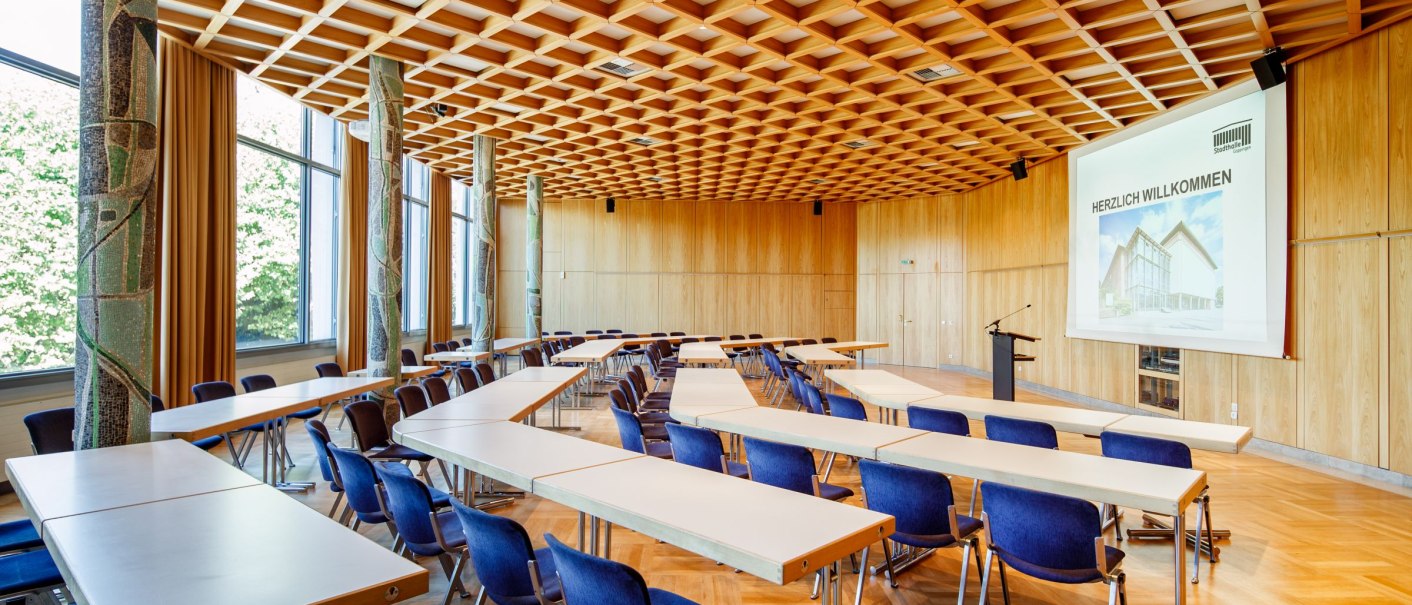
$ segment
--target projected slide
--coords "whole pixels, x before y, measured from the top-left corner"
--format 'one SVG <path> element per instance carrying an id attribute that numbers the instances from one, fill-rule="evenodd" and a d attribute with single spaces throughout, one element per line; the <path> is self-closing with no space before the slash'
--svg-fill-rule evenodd
<path id="1" fill-rule="evenodd" d="M 1070 155 L 1071 238 L 1068 335 L 1074 337 L 1276 357 L 1283 354 L 1286 226 L 1284 87 L 1263 92 L 1253 85 L 1229 90 L 1118 135 L 1078 149 Z"/>

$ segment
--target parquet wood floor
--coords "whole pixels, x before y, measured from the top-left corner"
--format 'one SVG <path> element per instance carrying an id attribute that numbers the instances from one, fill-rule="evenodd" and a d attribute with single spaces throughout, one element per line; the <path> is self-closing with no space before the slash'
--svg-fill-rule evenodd
<path id="1" fill-rule="evenodd" d="M 1223 560 L 1213 566 L 1203 563 L 1200 583 L 1190 587 L 1189 603 L 1412 603 L 1412 493 L 1250 453 L 1235 455 L 1194 452 L 1196 466 L 1209 472 L 1215 525 L 1233 530 L 1233 538 L 1221 544 Z M 615 531 L 613 557 L 640 570 L 650 583 L 704 603 L 809 603 L 807 581 L 779 587 L 745 574 L 736 574 L 696 555 L 624 530 Z M 880 579 L 870 578 L 865 587 L 865 603 L 911 604 L 955 602 L 960 551 L 943 551 L 899 577 L 900 589 L 891 589 Z M 1171 546 L 1166 542 L 1124 543 L 1130 603 L 1171 603 Z M 545 531 L 569 540 L 575 534 L 575 511 L 531 496 L 497 512 L 511 516 L 526 526 L 537 545 Z M 1064 587 L 1028 580 L 1014 573 L 1011 586 L 1014 604 L 1103 603 L 1107 592 L 1099 585 Z M 987 395 L 990 382 L 961 374 L 934 370 L 882 366 L 905 377 L 952 394 Z M 583 425 L 580 437 L 617 445 L 616 430 L 600 399 L 598 411 L 566 412 L 566 423 Z M 317 475 L 312 450 L 302 429 L 295 426 L 290 439 L 297 463 L 292 479 Z M 432 570 L 432 593 L 408 602 L 418 605 L 439 603 L 447 582 L 435 562 L 429 559 L 421 562 Z M 1061 433 L 1061 449 L 1098 453 L 1097 440 Z M 858 489 L 857 469 L 841 459 L 830 481 Z M 296 498 L 326 512 L 333 496 L 324 488 Z M 13 494 L 0 497 L 0 519 L 7 520 L 24 516 Z M 383 528 L 363 529 L 365 537 L 383 544 L 391 543 Z M 980 577 L 973 571 L 966 602 L 976 603 Z M 955 479 L 958 501 L 969 495 L 970 481 Z M 1039 394 L 1024 393 L 1025 400 L 1060 403 Z M 1136 525 L 1139 511 L 1127 511 L 1126 526 Z M 478 587 L 472 572 L 466 573 L 467 586 Z M 992 586 L 992 602 L 999 602 L 998 586 Z M 347 432 L 335 434 L 336 441 L 347 443 Z M 847 597 L 852 598 L 852 577 L 848 577 Z M 972 423 L 976 435 L 983 432 L 981 425 Z"/>

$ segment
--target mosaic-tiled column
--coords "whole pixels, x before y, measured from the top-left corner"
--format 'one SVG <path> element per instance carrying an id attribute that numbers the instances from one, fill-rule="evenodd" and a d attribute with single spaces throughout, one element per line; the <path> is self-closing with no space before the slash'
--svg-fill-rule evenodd
<path id="1" fill-rule="evenodd" d="M 473 306 L 472 345 L 474 351 L 492 351 L 496 332 L 495 304 L 496 300 L 496 219 L 497 203 L 495 191 L 495 140 L 487 136 L 474 135 L 474 157 L 472 198 L 472 227 L 476 236 L 472 247 L 471 270 L 471 297 Z"/>
<path id="2" fill-rule="evenodd" d="M 156 179 L 158 160 L 156 41 L 157 4 L 155 0 L 83 0 L 81 7 L 81 55 L 77 289 L 78 309 L 74 377 L 76 421 L 75 444 L 79 450 L 144 442 L 150 440 L 154 285 L 157 275 L 158 222 L 161 216 Z"/>
<path id="3" fill-rule="evenodd" d="M 543 221 L 543 200 L 544 196 L 542 176 L 530 175 L 527 179 L 526 223 L 527 227 L 526 250 L 526 311 L 525 322 L 526 338 L 537 338 L 541 336 L 542 300 L 542 269 L 543 247 L 542 235 Z"/>
<path id="4" fill-rule="evenodd" d="M 384 414 L 390 425 L 399 419 L 399 410 L 392 393 L 400 381 L 400 360 L 402 317 L 403 253 L 402 181 L 403 143 L 403 111 L 404 101 L 401 63 L 384 57 L 370 57 L 369 113 L 368 220 L 367 287 L 367 368 L 370 376 L 389 376 L 395 378 L 392 385 L 373 393 L 383 404 Z"/>

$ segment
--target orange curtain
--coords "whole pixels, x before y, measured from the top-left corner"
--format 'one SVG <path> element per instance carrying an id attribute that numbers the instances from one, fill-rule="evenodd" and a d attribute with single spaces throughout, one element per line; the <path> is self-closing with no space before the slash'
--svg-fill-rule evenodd
<path id="1" fill-rule="evenodd" d="M 367 359 L 366 317 L 367 301 L 367 231 L 368 185 L 367 170 L 369 159 L 368 144 L 351 136 L 346 127 L 343 142 L 343 170 L 341 178 L 341 191 L 338 320 L 338 330 L 336 360 L 345 371 L 364 369 Z"/>
<path id="2" fill-rule="evenodd" d="M 159 294 L 158 365 L 154 388 L 170 407 L 191 403 L 190 386 L 209 380 L 233 380 L 235 372 L 236 81 L 234 71 L 203 57 L 177 41 L 161 37 L 160 117 L 162 201 L 162 281 Z"/>
<path id="3" fill-rule="evenodd" d="M 424 353 L 432 351 L 431 343 L 449 341 L 452 336 L 452 318 L 451 223 L 452 219 L 451 202 L 451 179 L 441 172 L 432 171 L 431 182 L 428 235 L 428 276 L 427 309 L 428 327 Z"/>

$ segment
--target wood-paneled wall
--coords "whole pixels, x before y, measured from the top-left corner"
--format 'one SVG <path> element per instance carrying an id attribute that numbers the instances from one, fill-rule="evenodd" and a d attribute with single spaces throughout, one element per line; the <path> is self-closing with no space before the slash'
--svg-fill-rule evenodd
<path id="1" fill-rule="evenodd" d="M 1190 351 L 1183 357 L 1186 418 L 1230 424 L 1230 403 L 1239 404 L 1237 423 L 1253 427 L 1259 438 L 1412 474 L 1412 236 L 1412 65 L 1412 22 L 1405 22 L 1290 66 L 1290 281 L 1287 360 Z M 1135 346 L 1066 338 L 1068 203 L 1067 163 L 1062 157 L 1033 168 L 1027 181 L 1003 180 L 962 195 L 866 204 L 858 208 L 858 336 L 905 342 L 890 349 L 887 360 L 910 365 L 958 364 L 989 371 L 989 344 L 981 328 L 989 321 L 1028 303 L 1035 307 L 1005 322 L 1008 328 L 1044 339 L 1027 347 L 1039 360 L 1022 366 L 1020 378 L 1124 405 L 1135 404 Z M 928 282 L 920 273 L 931 273 L 940 284 L 934 301 L 926 298 Z M 924 321 L 925 303 L 936 307 Z"/>
<path id="2" fill-rule="evenodd" d="M 615 213 L 607 213 L 603 199 L 547 199 L 545 204 L 543 329 L 548 330 L 620 329 L 720 334 L 762 333 L 847 339 L 854 338 L 856 249 L 854 204 L 825 204 L 823 216 L 814 216 L 809 203 L 705 202 L 617 199 Z M 502 198 L 499 216 L 499 286 L 498 330 L 501 336 L 521 336 L 524 330 L 524 199 Z"/>

